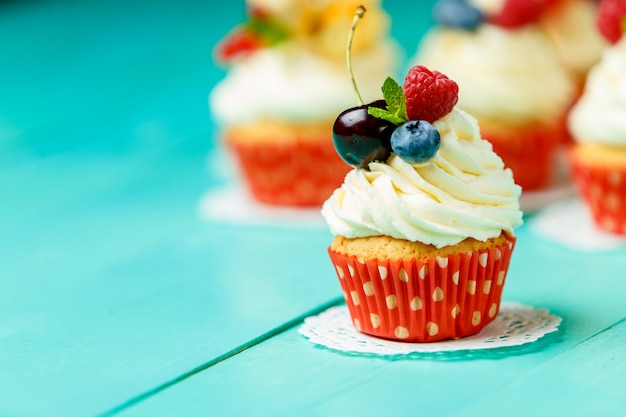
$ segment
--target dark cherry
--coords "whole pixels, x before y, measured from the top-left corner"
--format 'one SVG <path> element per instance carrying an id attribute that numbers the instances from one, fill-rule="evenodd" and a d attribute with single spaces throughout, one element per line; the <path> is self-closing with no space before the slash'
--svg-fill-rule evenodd
<path id="1" fill-rule="evenodd" d="M 396 127 L 393 123 L 369 115 L 367 108 L 371 106 L 386 109 L 386 103 L 383 99 L 372 103 L 348 109 L 342 112 L 337 118 L 333 127 L 333 136 L 334 144 L 338 154 L 345 162 L 354 167 L 366 168 L 371 161 L 385 161 L 391 153 L 390 137 Z"/>

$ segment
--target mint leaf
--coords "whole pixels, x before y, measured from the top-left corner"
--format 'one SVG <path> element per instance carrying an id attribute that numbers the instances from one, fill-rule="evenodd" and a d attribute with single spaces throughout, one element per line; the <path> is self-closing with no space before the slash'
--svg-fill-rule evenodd
<path id="1" fill-rule="evenodd" d="M 397 125 L 403 124 L 404 122 L 408 121 L 408 117 L 406 107 L 406 101 L 402 87 L 391 77 L 387 77 L 383 84 L 382 88 L 383 96 L 387 104 L 387 110 L 373 107 L 368 107 L 368 113 L 373 116 L 393 123 Z"/>
<path id="2" fill-rule="evenodd" d="M 261 18 L 251 17 L 246 23 L 247 28 L 257 35 L 266 42 L 267 45 L 272 46 L 277 44 L 287 39 L 289 35 L 288 30 L 275 22 Z"/>
<path id="3" fill-rule="evenodd" d="M 368 113 L 374 117 L 388 121 L 397 125 L 403 124 L 406 120 L 387 110 L 375 107 L 370 106 L 368 109 Z"/>
<path id="4" fill-rule="evenodd" d="M 382 88 L 383 96 L 387 104 L 389 111 L 394 113 L 408 121 L 408 118 L 406 110 L 406 102 L 404 93 L 402 88 L 392 77 L 387 77 L 383 84 Z"/>

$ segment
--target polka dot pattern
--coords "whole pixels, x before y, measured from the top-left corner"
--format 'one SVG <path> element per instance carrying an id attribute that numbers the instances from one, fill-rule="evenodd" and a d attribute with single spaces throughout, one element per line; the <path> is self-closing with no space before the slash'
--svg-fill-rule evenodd
<path id="1" fill-rule="evenodd" d="M 609 171 L 607 175 L 607 180 L 608 184 L 612 187 L 618 187 L 621 185 L 622 181 L 622 172 L 616 171 Z"/>
<path id="2" fill-rule="evenodd" d="M 469 280 L 466 285 L 467 291 L 468 294 L 473 295 L 476 293 L 476 281 L 474 280 Z"/>
<path id="3" fill-rule="evenodd" d="M 342 182 L 350 167 L 343 162 L 334 149 L 330 135 L 323 131 L 310 133 L 294 132 L 292 140 L 276 141 L 274 136 L 269 140 L 250 141 L 241 139 L 232 134 L 226 136 L 226 142 L 233 153 L 250 192 L 258 201 L 274 205 L 291 206 L 320 206 Z M 318 161 L 324 161 L 321 166 Z"/>
<path id="4" fill-rule="evenodd" d="M 511 238 L 497 248 L 486 249 L 476 253 L 452 255 L 424 260 L 359 260 L 352 256 L 343 255 L 328 249 L 346 300 L 346 304 L 354 322 L 358 324 L 360 331 L 371 335 L 397 340 L 420 342 L 434 341 L 471 335 L 478 332 L 496 317 L 515 239 Z"/>
<path id="5" fill-rule="evenodd" d="M 418 295 L 411 300 L 410 305 L 411 310 L 416 311 L 421 310 L 423 307 L 423 303 L 420 297 Z"/>
<path id="6" fill-rule="evenodd" d="M 506 274 L 506 272 L 504 271 L 499 271 L 498 273 L 497 280 L 496 282 L 498 286 L 502 286 L 503 285 Z"/>
<path id="7" fill-rule="evenodd" d="M 478 257 L 480 266 L 484 267 L 483 268 L 487 266 L 487 262 L 489 257 L 489 253 L 486 252 L 481 254 Z"/>
<path id="8" fill-rule="evenodd" d="M 408 282 L 409 278 L 409 277 L 405 269 L 400 269 L 398 279 L 404 282 Z"/>
<path id="9" fill-rule="evenodd" d="M 397 326 L 394 331 L 394 335 L 399 339 L 404 339 L 408 338 L 409 334 L 409 330 L 405 327 L 401 326 Z"/>
<path id="10" fill-rule="evenodd" d="M 425 279 L 428 272 L 427 266 L 425 263 L 419 270 L 419 275 L 420 279 Z"/>
<path id="11" fill-rule="evenodd" d="M 343 267 L 337 266 L 335 267 L 339 278 L 342 279 L 344 278 L 345 274 L 342 268 Z"/>
<path id="12" fill-rule="evenodd" d="M 498 311 L 498 304 L 493 302 L 488 312 L 489 319 L 490 318 L 494 318 L 496 315 Z"/>
<path id="13" fill-rule="evenodd" d="M 587 204 L 594 220 L 598 227 L 613 233 L 626 235 L 626 169 L 597 166 L 587 166 L 577 161 L 572 161 L 572 168 L 573 177 L 581 197 Z"/>
<path id="14" fill-rule="evenodd" d="M 427 332 L 429 336 L 436 336 L 439 332 L 439 327 L 436 323 L 432 322 L 428 322 L 426 325 L 426 332 Z"/>
<path id="15" fill-rule="evenodd" d="M 472 315 L 472 325 L 477 326 L 480 324 L 481 320 L 481 312 L 479 311 L 474 311 Z"/>
<path id="16" fill-rule="evenodd" d="M 379 275 L 381 280 L 385 280 L 387 277 L 388 272 L 386 267 L 382 266 L 378 266 Z"/>
<path id="17" fill-rule="evenodd" d="M 354 291 L 351 291 L 350 294 L 353 305 L 357 306 L 360 305 L 360 300 L 358 292 Z"/>

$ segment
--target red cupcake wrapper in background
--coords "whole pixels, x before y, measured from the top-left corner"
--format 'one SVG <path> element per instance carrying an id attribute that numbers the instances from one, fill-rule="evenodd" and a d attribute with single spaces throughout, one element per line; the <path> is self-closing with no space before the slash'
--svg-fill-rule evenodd
<path id="1" fill-rule="evenodd" d="M 453 255 L 425 260 L 369 260 L 364 262 L 355 256 L 344 255 L 329 249 L 329 255 L 337 273 L 354 326 L 360 332 L 387 339 L 411 342 L 432 342 L 476 334 L 495 318 L 499 310 L 502 292 L 511 256 L 515 243 L 515 238 L 511 237 L 501 246 L 472 253 Z"/>
<path id="2" fill-rule="evenodd" d="M 567 130 L 561 126 L 538 128 L 517 129 L 513 128 L 509 131 L 481 127 L 481 132 L 484 138 L 493 144 L 493 149 L 502 159 L 506 166 L 514 172 L 514 181 L 526 191 L 540 189 L 546 187 L 552 178 L 556 166 L 555 159 L 558 146 L 567 140 Z"/>
<path id="3" fill-rule="evenodd" d="M 595 166 L 582 163 L 575 158 L 571 159 L 572 177 L 583 200 L 587 203 L 595 223 L 603 230 L 622 235 L 626 235 L 626 168 Z"/>
<path id="4" fill-rule="evenodd" d="M 236 158 L 245 181 L 253 197 L 263 203 L 284 206 L 319 206 L 341 185 L 346 174 L 351 168 L 337 155 L 331 140 L 325 140 L 316 141 L 287 141 L 274 144 L 264 143 L 244 143 L 231 141 L 227 144 L 233 152 Z"/>

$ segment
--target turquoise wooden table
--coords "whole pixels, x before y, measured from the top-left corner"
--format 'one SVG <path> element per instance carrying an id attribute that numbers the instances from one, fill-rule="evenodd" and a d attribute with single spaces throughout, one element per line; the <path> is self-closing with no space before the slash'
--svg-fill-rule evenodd
<path id="1" fill-rule="evenodd" d="M 522 348 L 400 358 L 345 354 L 316 346 L 297 332 L 304 319 L 343 302 L 326 250 L 331 237 L 323 223 L 281 225 L 274 221 L 240 222 L 201 217 L 201 200 L 207 192 L 229 186 L 232 178 L 217 174 L 221 153 L 207 106 L 207 94 L 225 72 L 213 64 L 211 50 L 217 40 L 243 18 L 243 3 L 211 1 L 0 1 L 0 417 L 267 415 L 418 415 L 473 416 L 507 413 L 511 415 L 620 415 L 626 413 L 625 246 L 592 252 L 578 251 L 536 232 L 530 215 L 521 230 L 503 298 L 551 310 L 564 319 L 558 331 Z M 390 0 L 384 2 L 395 20 L 393 30 L 409 56 L 429 22 L 430 1 L 414 6 L 423 13 L 407 14 L 405 2 Z"/>

